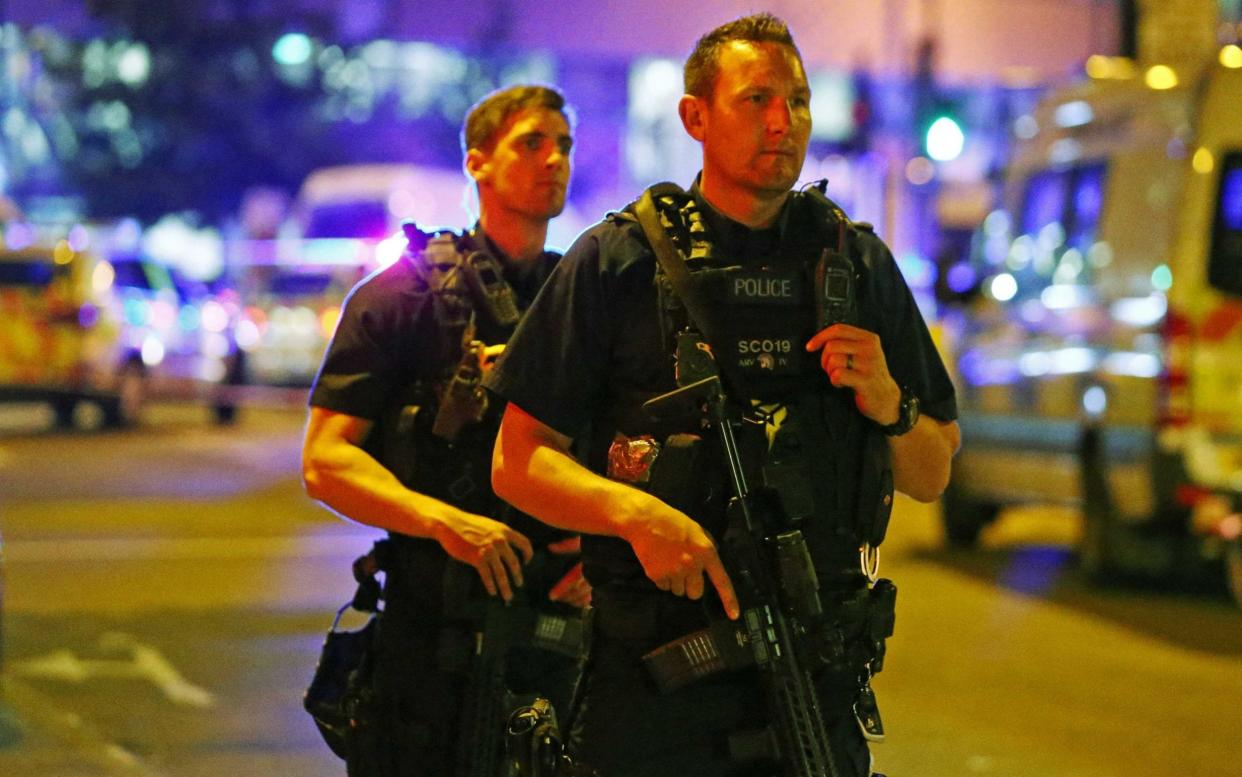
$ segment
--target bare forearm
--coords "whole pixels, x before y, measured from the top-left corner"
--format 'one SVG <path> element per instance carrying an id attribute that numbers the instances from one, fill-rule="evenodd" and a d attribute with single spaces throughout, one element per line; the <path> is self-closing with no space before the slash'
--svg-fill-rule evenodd
<path id="1" fill-rule="evenodd" d="M 645 502 L 655 499 L 641 491 L 598 475 L 582 465 L 568 453 L 565 447 L 551 440 L 535 440 L 523 434 L 516 434 L 507 416 L 499 434 L 494 455 L 492 479 L 494 489 L 499 496 L 519 509 L 552 526 L 582 533 L 621 536 L 632 516 L 643 514 Z"/>
<path id="2" fill-rule="evenodd" d="M 933 418 L 925 416 L 920 419 L 912 430 L 905 435 L 889 438 L 895 488 L 923 503 L 935 501 L 947 486 L 952 458 L 958 446 L 958 434 L 956 424 L 940 422 Z"/>
<path id="3" fill-rule="evenodd" d="M 434 498 L 412 491 L 362 449 L 352 445 L 340 444 L 305 456 L 303 474 L 308 494 L 345 518 L 374 527 L 412 536 L 435 539 L 447 513 L 454 508 Z"/>

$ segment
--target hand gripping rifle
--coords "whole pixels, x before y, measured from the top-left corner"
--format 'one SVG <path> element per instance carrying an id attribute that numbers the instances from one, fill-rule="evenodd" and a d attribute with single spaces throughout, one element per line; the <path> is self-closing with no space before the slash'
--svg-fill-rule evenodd
<path id="1" fill-rule="evenodd" d="M 774 743 L 786 777 L 842 777 L 830 748 L 828 733 L 810 670 L 819 660 L 815 653 L 815 624 L 822 612 L 817 579 L 802 531 L 789 527 L 768 493 L 749 490 L 725 395 L 718 372 L 649 401 L 645 407 L 653 415 L 664 416 L 670 408 L 705 404 L 709 421 L 717 429 L 734 493 L 727 508 L 728 526 L 722 547 L 725 564 L 738 595 L 743 615 L 732 639 L 713 639 L 715 645 L 735 644 L 747 646 L 760 672 L 771 723 L 768 743 L 731 742 L 735 752 Z M 723 656 L 719 660 L 731 664 L 739 663 L 735 657 Z M 711 353 L 701 344 L 698 350 Z"/>
<path id="2" fill-rule="evenodd" d="M 490 598 L 470 610 L 478 625 L 472 630 L 460 716 L 455 777 L 508 777 L 517 774 L 514 763 L 505 757 L 508 718 L 512 711 L 531 699 L 511 692 L 505 682 L 511 649 L 521 646 L 575 659 L 581 655 L 584 631 L 581 618 L 560 610 L 534 608 L 519 598 L 510 607 Z M 538 559 L 526 573 L 537 575 L 542 573 Z"/>
<path id="3" fill-rule="evenodd" d="M 722 547 L 724 563 L 736 588 L 742 609 L 741 629 L 730 623 L 717 623 L 706 633 L 690 635 L 667 646 L 690 658 L 688 672 L 676 667 L 661 685 L 667 689 L 718 669 L 755 663 L 761 674 L 777 752 L 787 777 L 842 777 L 830 749 L 827 729 L 811 675 L 811 667 L 819 660 L 814 628 L 822 612 L 815 573 L 803 534 L 788 523 L 772 491 L 749 491 L 718 366 L 709 345 L 721 342 L 715 312 L 696 291 L 683 255 L 667 232 L 655 198 L 682 191 L 673 184 L 658 184 L 646 191 L 634 205 L 634 213 L 659 265 L 686 309 L 689 319 L 702 335 L 691 330 L 677 335 L 677 389 L 647 402 L 645 408 L 653 417 L 697 409 L 705 403 L 709 422 L 716 428 L 727 463 L 733 492 L 728 508 L 728 526 Z M 744 743 L 736 736 L 730 744 L 739 756 L 748 743 L 752 751 L 763 742 Z M 660 662 L 648 661 L 649 669 Z"/>

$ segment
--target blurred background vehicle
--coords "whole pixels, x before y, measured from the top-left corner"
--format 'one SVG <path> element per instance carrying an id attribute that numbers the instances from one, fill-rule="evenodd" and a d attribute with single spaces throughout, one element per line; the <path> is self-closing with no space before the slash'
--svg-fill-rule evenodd
<path id="1" fill-rule="evenodd" d="M 1242 2 L 1232 0 L 955 0 L 810 6 L 801 0 L 772 0 L 771 9 L 797 29 L 812 95 L 813 126 L 800 183 L 828 179 L 827 191 L 852 217 L 875 223 L 960 374 L 967 447 L 945 504 L 949 540 L 967 545 L 1004 505 L 1047 499 L 1088 508 L 1081 560 L 1098 574 L 1129 565 L 1149 571 L 1237 557 L 1236 427 L 1220 408 L 1234 400 L 1231 171 L 1237 166 L 1224 131 L 1242 98 L 1234 72 L 1242 69 Z M 632 27 L 602 43 L 597 30 L 624 17 L 667 11 L 658 0 L 638 0 L 590 18 L 564 0 L 536 3 L 535 25 L 504 2 L 472 4 L 427 0 L 416 10 L 398 4 L 272 3 L 260 8 L 205 2 L 173 3 L 158 20 L 129 3 L 94 3 L 74 16 L 27 0 L 6 5 L 13 19 L 1 27 L 0 217 L 9 251 L 31 244 L 8 240 L 9 227 L 27 217 L 112 220 L 129 239 L 98 247 L 107 259 L 146 261 L 185 271 L 174 303 L 158 270 L 113 266 L 116 302 L 101 302 L 94 339 L 119 342 L 106 388 L 91 388 L 115 423 L 133 415 L 143 392 L 170 390 L 159 375 L 191 372 L 201 380 L 192 395 L 226 421 L 241 401 L 288 401 L 310 382 L 351 284 L 400 255 L 397 225 L 409 217 L 425 226 L 469 224 L 469 187 L 461 171 L 460 124 L 472 102 L 497 87 L 520 82 L 555 82 L 587 120 L 575 127 L 575 175 L 565 212 L 553 222 L 548 242 L 563 249 L 580 230 L 654 180 L 692 181 L 700 154 L 677 118 L 683 48 L 730 11 L 720 2 L 688 6 L 664 25 Z M 0 338 L 29 345 L 58 327 L 13 319 Z M 82 403 L 62 389 L 52 399 L 63 423 Z M 1127 551 L 1129 534 L 1156 537 L 1148 551 Z M 1204 263 L 1209 238 L 1224 247 L 1224 262 Z M 481 46 L 462 30 L 482 30 L 505 46 Z M 34 358 L 20 369 L 46 372 L 60 357 Z M 980 287 L 984 293 L 965 316 L 959 306 Z"/>
<path id="2" fill-rule="evenodd" d="M 320 168 L 309 173 L 300 188 L 293 207 L 295 223 L 300 224 L 302 237 L 307 239 L 350 238 L 379 241 L 395 233 L 404 219 L 417 217 L 427 225 L 460 227 L 467 217 L 462 201 L 468 192 L 465 174 L 460 169 L 431 167 L 399 163 L 342 165 Z"/>
<path id="3" fill-rule="evenodd" d="M 331 166 L 312 171 L 302 184 L 280 235 L 270 239 L 237 239 L 224 245 L 226 276 L 236 290 L 241 310 L 238 333 L 244 364 L 237 370 L 243 382 L 262 385 L 306 386 L 311 383 L 334 329 L 347 292 L 369 272 L 397 260 L 404 246 L 399 224 L 416 215 L 425 224 L 448 224 L 460 228 L 468 217 L 461 200 L 467 190 L 464 174 L 457 170 L 394 163 Z"/>
<path id="4" fill-rule="evenodd" d="M 1050 93 L 1035 112 L 1031 137 L 1017 144 L 1005 178 L 1002 208 L 990 214 L 977 234 L 972 259 L 947 269 L 949 285 L 974 300 L 945 317 L 953 335 L 964 441 L 944 503 L 945 535 L 955 544 L 970 545 L 1002 507 L 1027 502 L 1059 502 L 1081 506 L 1084 518 L 1079 557 L 1086 570 L 1101 580 L 1118 574 L 1184 578 L 1222 565 L 1234 595 L 1242 602 L 1242 206 L 1242 53 L 1233 48 L 1201 70 L 1140 69 L 1130 60 L 1094 56 L 1088 64 L 1089 81 Z"/>
<path id="5" fill-rule="evenodd" d="M 168 268 L 142 255 L 119 255 L 106 260 L 90 250 L 75 250 L 72 235 L 46 247 L 38 244 L 0 251 L 0 318 L 0 400 L 49 402 L 59 426 L 74 426 L 84 401 L 97 406 L 106 425 L 118 426 L 138 423 L 147 397 L 204 397 L 227 376 L 231 348 L 207 339 L 199 306 L 180 297 Z"/>
<path id="6" fill-rule="evenodd" d="M 347 293 L 374 263 L 354 260 L 337 262 L 252 264 L 235 268 L 237 295 L 243 310 L 235 332 L 245 360 L 241 369 L 244 382 L 280 386 L 310 386 L 334 330 Z M 352 252 L 350 245 L 336 246 Z"/>

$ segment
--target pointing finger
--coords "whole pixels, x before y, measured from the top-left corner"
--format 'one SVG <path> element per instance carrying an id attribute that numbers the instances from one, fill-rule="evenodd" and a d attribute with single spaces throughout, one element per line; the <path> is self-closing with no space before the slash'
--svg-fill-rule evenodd
<path id="1" fill-rule="evenodd" d="M 704 567 L 710 578 L 719 596 L 726 613 L 730 619 L 736 620 L 740 614 L 740 607 L 730 579 L 718 555 L 713 552 L 706 560 Z"/>

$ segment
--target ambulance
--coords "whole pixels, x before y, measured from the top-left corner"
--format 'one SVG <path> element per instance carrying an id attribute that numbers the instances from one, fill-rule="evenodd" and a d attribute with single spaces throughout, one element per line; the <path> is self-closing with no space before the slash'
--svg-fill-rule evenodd
<path id="1" fill-rule="evenodd" d="M 224 378 L 230 350 L 227 338 L 210 329 L 211 312 L 181 301 L 168 269 L 144 256 L 119 256 L 106 259 L 82 247 L 74 248 L 74 237 L 52 241 L 12 240 L 21 230 L 10 229 L 0 250 L 0 401 L 41 402 L 51 405 L 57 426 L 68 427 L 77 424 L 83 403 L 96 404 L 106 425 L 130 425 L 139 422 L 146 399 L 152 395 L 193 399 L 211 399 L 213 388 Z M 222 338 L 219 344 L 203 338 Z"/>
<path id="2" fill-rule="evenodd" d="M 946 536 L 952 544 L 970 545 L 1003 507 L 1026 503 L 1059 503 L 1080 507 L 1084 518 L 1078 557 L 1086 571 L 1099 578 L 1123 575 L 1190 577 L 1224 570 L 1224 580 L 1242 603 L 1242 212 L 1242 48 L 1228 45 L 1213 64 L 1194 77 L 1160 65 L 1141 69 L 1128 60 L 1094 57 L 1087 63 L 1091 79 L 1047 95 L 1033 114 L 1017 121 L 1018 141 L 1004 180 L 1002 202 L 978 231 L 969 262 L 955 268 L 957 287 L 975 286 L 980 291 L 967 306 L 945 316 L 960 403 L 963 443 L 943 505 Z"/>

